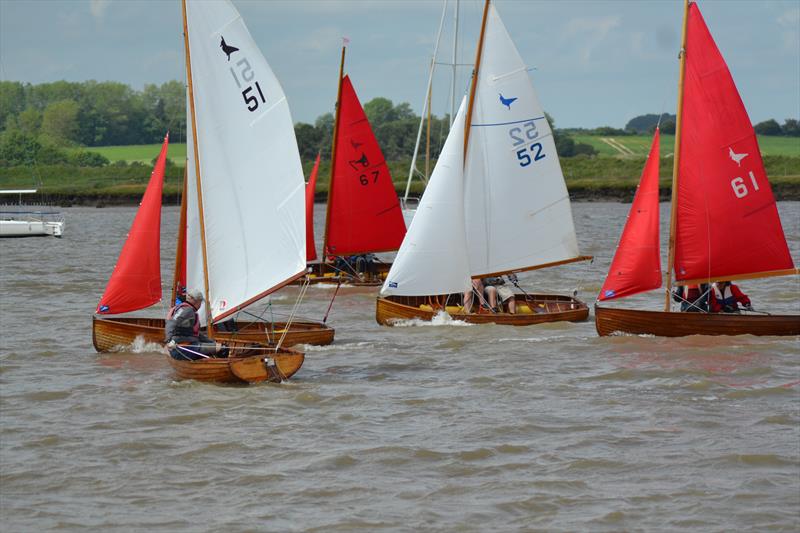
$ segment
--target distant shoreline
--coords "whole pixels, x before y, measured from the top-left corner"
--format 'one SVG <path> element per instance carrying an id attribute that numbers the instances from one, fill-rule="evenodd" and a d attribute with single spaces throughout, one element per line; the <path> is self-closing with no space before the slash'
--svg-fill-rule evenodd
<path id="1" fill-rule="evenodd" d="M 108 206 L 135 206 L 139 204 L 144 190 L 143 186 L 141 193 L 117 194 L 91 194 L 49 193 L 42 191 L 46 197 L 47 202 L 61 207 L 82 206 L 94 206 L 100 208 Z M 635 187 L 619 186 L 592 187 L 574 186 L 569 188 L 570 199 L 575 202 L 611 202 L 630 203 L 635 193 Z M 773 193 L 777 201 L 800 201 L 800 179 L 795 183 L 777 183 L 772 185 Z M 180 194 L 165 193 L 162 199 L 163 205 L 180 205 Z M 670 201 L 670 190 L 663 187 L 660 191 L 660 201 Z M 325 203 L 327 199 L 327 193 L 322 192 L 315 195 L 315 203 Z"/>

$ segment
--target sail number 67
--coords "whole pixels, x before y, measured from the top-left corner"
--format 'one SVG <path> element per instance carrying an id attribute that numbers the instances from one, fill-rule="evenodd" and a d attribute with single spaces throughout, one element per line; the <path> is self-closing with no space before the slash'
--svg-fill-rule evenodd
<path id="1" fill-rule="evenodd" d="M 749 190 L 743 178 L 738 177 L 731 180 L 731 185 L 735 194 L 737 198 L 743 198 L 749 194 Z M 749 175 L 754 190 L 758 192 L 759 188 L 754 173 L 750 170 Z"/>

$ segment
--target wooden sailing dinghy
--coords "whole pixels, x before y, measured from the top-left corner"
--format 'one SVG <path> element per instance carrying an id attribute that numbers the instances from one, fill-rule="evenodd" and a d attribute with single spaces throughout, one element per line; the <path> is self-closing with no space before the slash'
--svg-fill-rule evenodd
<path id="1" fill-rule="evenodd" d="M 465 313 L 461 306 L 462 293 L 471 288 L 471 278 L 480 278 L 530 270 L 588 259 L 579 255 L 569 199 L 550 129 L 534 91 L 525 66 L 494 7 L 486 1 L 469 104 L 463 100 L 417 211 L 377 301 L 376 320 L 382 325 L 391 325 L 399 320 L 414 318 L 428 320 L 443 310 L 455 318 L 469 322 L 527 325 L 556 321 L 581 321 L 589 317 L 586 304 L 570 296 L 547 295 L 516 295 L 517 314 L 488 312 Z"/>
<path id="2" fill-rule="evenodd" d="M 776 205 L 761 157 L 755 133 L 727 66 L 706 25 L 696 3 L 685 3 L 673 175 L 672 202 L 664 311 L 655 311 L 595 306 L 596 329 L 600 336 L 617 332 L 663 336 L 708 335 L 800 335 L 800 315 L 724 314 L 672 312 L 670 297 L 673 271 L 676 285 L 692 285 L 723 280 L 738 280 L 797 274 L 785 239 Z M 658 137 L 657 133 L 617 250 L 597 301 L 623 297 L 661 287 L 658 210 Z"/>
<path id="3" fill-rule="evenodd" d="M 147 308 L 160 302 L 162 298 L 160 263 L 160 251 L 161 201 L 165 163 L 168 147 L 168 136 L 166 136 L 144 196 L 108 285 L 92 318 L 92 340 L 95 348 L 99 353 L 129 348 L 138 338 L 147 343 L 163 344 L 165 318 L 104 316 L 108 314 L 117 315 Z M 333 343 L 335 330 L 323 323 L 308 321 L 266 321 L 262 320 L 244 321 L 228 321 L 223 330 L 213 324 L 214 337 L 223 342 L 241 341 L 246 342 L 272 343 L 283 337 L 285 347 L 302 344 L 325 345 Z M 176 262 L 176 280 L 173 286 L 172 301 L 176 300 L 177 288 L 186 286 L 185 267 L 185 207 L 183 205 Z M 183 199 L 187 196 L 184 188 Z"/>
<path id="4" fill-rule="evenodd" d="M 197 89 L 206 100 L 197 104 L 204 116 L 199 144 L 218 145 L 241 142 L 228 156 L 213 155 L 217 148 L 203 149 L 196 162 L 190 151 L 186 174 L 192 179 L 184 182 L 172 298 L 191 283 L 198 287 L 205 285 L 204 263 L 209 255 L 221 280 L 217 284 L 220 289 L 232 285 L 230 278 L 237 277 L 241 286 L 231 290 L 247 297 L 231 311 L 230 299 L 222 296 L 218 305 L 224 309 L 225 327 L 212 323 L 210 334 L 222 342 L 239 341 L 268 343 L 281 341 L 284 346 L 303 344 L 331 344 L 335 330 L 321 322 L 254 320 L 239 321 L 228 317 L 287 283 L 286 279 L 275 281 L 268 268 L 276 250 L 292 250 L 298 242 L 305 248 L 303 237 L 296 232 L 305 225 L 294 218 L 304 214 L 302 170 L 297 183 L 294 163 L 299 157 L 288 110 L 282 89 L 254 44 L 247 55 L 241 49 L 231 52 L 231 57 L 240 61 L 239 70 L 226 70 L 245 106 L 241 114 L 234 104 L 214 102 L 216 89 L 230 94 L 231 89 L 217 80 L 217 85 Z M 117 315 L 145 308 L 161 301 L 160 250 L 160 229 L 161 191 L 168 142 L 166 138 L 148 187 L 121 255 L 93 319 L 93 341 L 96 351 L 108 351 L 132 345 L 137 338 L 163 344 L 164 319 L 96 315 Z M 197 193 L 195 169 L 202 167 L 209 170 L 206 224 L 201 231 L 198 210 L 203 199 Z M 235 158 L 244 148 L 270 154 L 285 163 L 268 165 L 246 154 L 231 167 L 225 157 Z M 215 5 L 197 4 L 197 8 L 237 21 L 244 28 L 237 12 L 229 3 Z M 219 45 L 224 33 L 218 32 L 216 47 L 202 51 L 215 56 L 197 59 L 213 64 L 218 53 L 227 64 L 227 54 Z M 211 136 L 220 134 L 222 126 L 212 130 L 211 122 L 222 124 L 236 133 L 227 136 L 226 143 L 214 143 Z M 266 80 L 254 80 L 252 68 L 259 57 Z M 253 165 L 242 170 L 248 177 L 227 179 L 231 169 L 241 166 Z M 273 181 L 288 179 L 288 184 L 279 183 L 274 187 L 262 174 L 267 167 L 275 174 Z M 265 212 L 277 198 L 289 198 L 293 200 L 273 209 L 271 217 Z M 278 108 L 273 109 L 265 104 L 267 85 Z M 263 228 L 275 227 L 266 246 Z M 200 64 L 201 75 L 211 75 L 210 68 Z M 262 118 L 264 125 L 248 125 L 257 118 Z M 229 112 L 231 117 L 221 121 L 218 117 Z M 265 284 L 275 282 L 275 286 L 265 288 Z M 250 262 L 243 266 L 236 260 Z M 242 187 L 234 192 L 232 185 Z M 299 215 L 287 212 L 297 209 Z M 187 265 L 191 275 L 187 279 Z"/>
<path id="5" fill-rule="evenodd" d="M 312 283 L 343 283 L 360 286 L 381 286 L 390 267 L 391 263 L 376 261 L 363 270 L 354 264 L 344 268 L 338 267 L 332 262 L 336 258 L 396 251 L 403 239 L 406 229 L 399 202 L 388 167 L 349 77 L 343 74 L 346 46 L 342 49 L 333 139 L 331 172 L 328 193 L 322 260 L 318 262 L 309 262 L 307 280 Z"/>

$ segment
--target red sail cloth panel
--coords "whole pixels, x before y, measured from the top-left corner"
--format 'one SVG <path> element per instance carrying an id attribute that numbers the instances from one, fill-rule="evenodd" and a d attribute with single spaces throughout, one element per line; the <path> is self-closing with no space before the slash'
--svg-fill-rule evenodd
<path id="1" fill-rule="evenodd" d="M 143 198 L 106 289 L 95 312 L 102 314 L 117 314 L 141 309 L 159 302 L 162 296 L 160 254 L 160 238 L 162 191 L 169 136 L 166 136 Z"/>
<path id="2" fill-rule="evenodd" d="M 698 7 L 694 3 L 689 6 L 688 18 L 677 199 L 677 217 L 674 270 L 676 280 L 718 279 L 756 273 L 794 268 L 785 239 L 773 194 L 766 175 L 754 130 L 727 66 L 706 26 Z"/>
<path id="3" fill-rule="evenodd" d="M 661 287 L 662 276 L 660 264 L 659 213 L 659 156 L 660 132 L 656 129 L 649 154 L 615 255 L 613 259 L 606 279 L 597 300 L 606 300 L 628 296 Z"/>
<path id="4" fill-rule="evenodd" d="M 314 225 L 313 221 L 314 213 L 314 200 L 317 177 L 320 161 L 320 155 L 318 154 L 308 182 L 305 189 L 306 225 L 306 247 L 307 261 L 313 261 L 317 258 L 316 251 L 316 246 L 314 236 Z"/>
<path id="5" fill-rule="evenodd" d="M 336 143 L 336 158 L 331 186 L 330 214 L 328 221 L 326 254 L 340 256 L 374 252 L 398 250 L 406 230 L 399 202 L 387 165 L 369 123 L 348 76 L 342 80 L 339 122 Z"/>

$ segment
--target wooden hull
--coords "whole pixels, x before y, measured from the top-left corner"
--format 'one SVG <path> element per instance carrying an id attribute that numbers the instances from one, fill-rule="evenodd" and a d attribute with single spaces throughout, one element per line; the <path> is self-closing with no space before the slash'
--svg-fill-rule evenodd
<path id="1" fill-rule="evenodd" d="M 375 272 L 371 273 L 358 273 L 346 272 L 335 270 L 331 264 L 326 264 L 323 271 L 321 263 L 310 263 L 307 265 L 309 272 L 306 276 L 300 278 L 291 283 L 293 285 L 303 285 L 307 280 L 311 285 L 327 283 L 328 284 L 335 284 L 340 283 L 351 286 L 368 287 L 381 287 L 391 267 L 391 263 L 380 262 L 374 264 Z"/>
<path id="2" fill-rule="evenodd" d="M 597 331 L 600 336 L 606 336 L 618 332 L 632 334 L 645 334 L 668 337 L 675 337 L 693 335 L 742 335 L 746 334 L 762 336 L 791 336 L 800 335 L 800 315 L 784 315 L 716 314 L 654 311 L 625 309 L 595 306 L 595 322 Z"/>
<path id="3" fill-rule="evenodd" d="M 584 321 L 588 318 L 589 310 L 585 303 L 569 296 L 536 294 L 538 295 L 516 295 L 517 313 L 493 313 L 484 309 L 474 313 L 465 314 L 459 305 L 442 305 L 447 302 L 460 302 L 462 295 L 418 296 L 405 297 L 399 296 L 381 297 L 377 299 L 376 312 L 376 320 L 379 324 L 390 326 L 399 320 L 419 319 L 429 321 L 442 310 L 446 310 L 452 319 L 477 324 L 485 324 L 490 323 L 506 325 L 524 326 L 550 322 L 565 321 L 575 322 Z"/>
<path id="4" fill-rule="evenodd" d="M 163 344 L 165 319 L 130 317 L 99 317 L 95 315 L 92 320 L 93 330 L 93 342 L 95 349 L 99 352 L 111 351 L 118 347 L 130 346 L 139 336 L 147 343 Z M 277 341 L 285 328 L 286 322 L 267 323 L 263 322 L 237 322 L 239 330 L 235 332 L 217 332 L 214 337 L 221 342 L 232 341 L 255 342 L 263 343 Z M 300 344 L 323 345 L 331 344 L 334 339 L 334 329 L 324 324 L 315 322 L 293 322 L 282 344 L 287 347 Z"/>
<path id="5" fill-rule="evenodd" d="M 177 379 L 224 383 L 236 383 L 281 382 L 287 380 L 297 372 L 304 362 L 304 354 L 298 351 L 282 348 L 276 353 L 263 347 L 256 348 L 237 345 L 231 346 L 231 355 L 226 358 L 211 358 L 194 361 L 186 361 L 176 360 L 167 353 L 166 358 L 173 369 Z"/>

